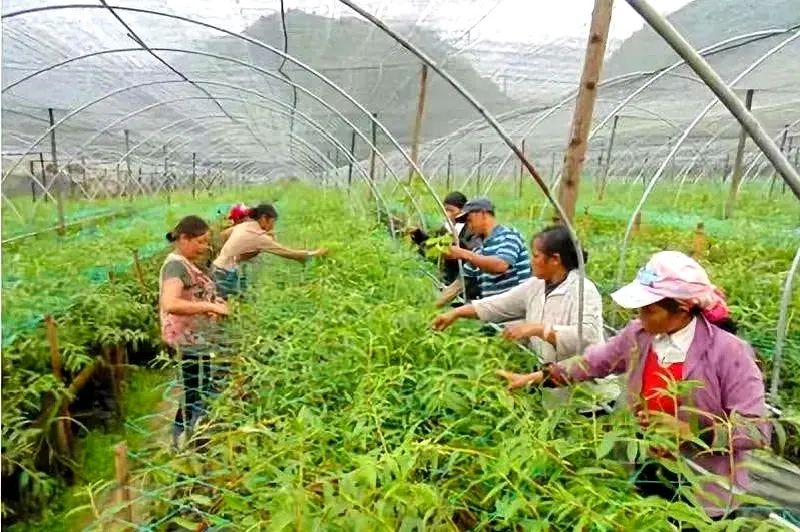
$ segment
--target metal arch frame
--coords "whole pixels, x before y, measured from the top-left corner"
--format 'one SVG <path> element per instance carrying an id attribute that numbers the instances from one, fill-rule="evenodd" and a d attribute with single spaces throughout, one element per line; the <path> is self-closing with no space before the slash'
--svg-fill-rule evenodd
<path id="1" fill-rule="evenodd" d="M 776 335 L 776 340 L 772 362 L 773 362 L 772 375 L 770 386 L 770 398 L 777 403 L 778 397 L 778 392 L 780 381 L 780 368 L 783 352 L 783 347 L 788 328 L 788 309 L 791 299 L 794 278 L 800 264 L 800 247 L 798 247 L 791 266 L 784 283 L 781 300 Z"/>
<path id="2" fill-rule="evenodd" d="M 590 131 L 589 140 L 593 137 L 606 123 L 635 97 L 661 78 L 666 75 L 676 76 L 685 79 L 692 79 L 702 84 L 701 80 L 683 75 L 673 74 L 672 70 L 686 64 L 682 59 L 665 69 L 658 71 L 640 72 L 624 74 L 600 83 L 597 88 L 606 88 L 634 80 L 644 76 L 648 77 L 646 82 L 627 97 L 596 126 Z M 713 44 L 701 50 L 700 54 L 705 55 L 715 53 L 719 47 L 723 47 L 740 40 L 748 39 L 759 36 L 776 36 L 791 32 L 788 28 L 764 30 L 736 36 Z M 571 91 L 560 101 L 549 109 L 545 115 L 531 125 L 530 130 L 559 109 L 577 97 L 577 91 Z M 445 138 L 447 144 L 451 138 L 459 138 L 461 130 L 457 131 Z M 481 121 L 477 120 L 459 128 L 467 130 Z M 509 115 L 520 111 L 516 110 L 499 116 L 504 119 Z M 531 112 L 523 110 L 518 116 L 508 117 L 513 119 Z M 430 157 L 442 146 L 437 146 Z M 428 161 L 427 157 L 423 164 Z"/>
<path id="3" fill-rule="evenodd" d="M 619 285 L 624 274 L 625 262 L 625 257 L 636 217 L 640 213 L 650 194 L 659 180 L 667 166 L 696 125 L 719 103 L 720 99 L 715 96 L 686 128 L 651 179 L 640 200 L 630 217 L 620 248 L 620 252 L 615 279 L 615 284 Z M 728 84 L 733 86 L 758 67 L 765 61 L 793 41 L 800 38 L 800 29 L 770 49 L 745 69 Z"/>
<path id="4" fill-rule="evenodd" d="M 373 150 L 395 180 L 404 190 L 421 219 L 422 224 L 425 228 L 425 221 L 420 207 L 409 190 L 403 184 L 401 180 L 381 152 L 343 113 L 323 99 L 304 87 L 260 67 L 234 57 L 197 50 L 168 47 L 154 47 L 150 49 L 159 52 L 176 52 L 203 56 L 234 63 L 296 88 L 333 113 L 343 121 Z M 37 75 L 51 70 L 65 64 L 79 60 L 109 53 L 145 52 L 142 48 L 123 48 L 98 51 L 80 56 L 45 67 L 26 77 L 24 81 L 31 79 Z M 370 113 L 368 118 L 388 132 Z M 177 83 L 180 80 L 165 80 Z M 395 140 L 394 145 L 399 149 L 399 145 Z M 160 82 L 146 82 L 150 84 L 156 84 Z M 440 205 L 438 198 L 434 197 Z M 410 160 L 407 155 L 405 159 Z M 388 134 L 392 141 L 392 136 Z"/>
<path id="5" fill-rule="evenodd" d="M 403 156 L 411 167 L 418 175 L 428 191 L 435 200 L 445 218 L 446 212 L 438 195 L 420 169 L 387 128 L 364 107 L 346 91 L 317 70 L 291 55 L 284 52 L 268 44 L 241 33 L 232 31 L 209 23 L 170 13 L 155 10 L 122 6 L 109 6 L 120 11 L 154 15 L 181 21 L 218 31 L 270 51 L 279 56 L 286 59 L 311 74 L 341 95 L 358 109 L 382 131 L 387 138 Z M 71 9 L 107 9 L 107 6 L 92 4 L 69 4 L 65 5 L 44 6 L 15 11 L 1 16 L 0 20 L 41 12 Z M 418 57 L 428 59 L 417 50 Z M 425 227 L 424 216 L 421 220 L 421 225 Z M 450 223 L 450 230 L 455 230 Z M 295 83 L 291 86 L 301 87 Z"/>
<path id="6" fill-rule="evenodd" d="M 163 105 L 191 100 L 209 100 L 209 97 L 191 96 L 185 96 L 179 98 L 163 100 L 150 104 L 118 118 L 107 125 L 79 147 L 79 153 L 81 153 L 106 131 L 133 117 Z M 317 125 L 313 120 L 307 118 L 304 113 L 298 111 L 298 115 L 308 120 L 312 127 L 319 128 L 318 131 L 331 140 L 335 140 L 322 127 Z M 217 100 L 226 101 L 234 101 L 245 104 L 254 104 L 243 99 L 227 97 L 216 97 Z M 354 161 L 364 176 L 368 183 L 369 179 L 359 161 Z M 148 85 L 159 83 L 165 84 L 175 82 L 174 80 L 164 80 L 160 82 L 147 82 Z M 384 205 L 384 207 L 388 208 L 377 190 L 372 190 Z M 338 149 L 346 151 L 342 145 L 337 140 L 334 144 Z M 130 89 L 138 88 L 142 84 L 136 84 L 125 88 Z M 198 83 L 209 83 L 203 80 L 194 80 Z M 266 107 L 262 104 L 261 106 L 275 112 L 275 109 Z M 66 163 L 67 165 L 74 160 L 74 156 Z M 261 95 L 265 99 L 272 101 L 271 98 Z M 261 94 L 257 91 L 252 91 L 252 94 Z M 238 88 L 246 92 L 251 92 L 242 88 Z M 230 87 L 236 87 L 231 84 Z"/>
<path id="7" fill-rule="evenodd" d="M 587 142 L 591 140 L 609 121 L 632 101 L 636 97 L 647 89 L 654 83 L 663 77 L 669 74 L 674 70 L 686 64 L 686 60 L 680 59 L 665 69 L 658 71 L 651 72 L 647 80 L 639 87 L 627 96 L 596 125 L 592 129 L 587 138 Z M 746 34 L 735 36 L 710 45 L 698 51 L 702 55 L 708 55 L 716 52 L 718 48 L 723 47 L 741 40 L 745 40 L 761 36 L 777 36 L 792 32 L 792 30 L 788 28 L 763 30 Z M 552 185 L 554 187 L 560 183 L 561 175 L 561 171 L 559 171 L 558 176 L 554 181 Z M 599 87 L 602 88 L 607 84 L 600 84 Z"/>

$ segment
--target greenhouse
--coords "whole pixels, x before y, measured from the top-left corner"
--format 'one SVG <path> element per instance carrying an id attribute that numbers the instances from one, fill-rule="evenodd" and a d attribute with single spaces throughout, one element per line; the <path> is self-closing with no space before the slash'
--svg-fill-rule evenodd
<path id="1" fill-rule="evenodd" d="M 800 530 L 800 62 L 799 0 L 101 0 L 2 0 L 2 525 L 12 531 L 45 530 Z"/>

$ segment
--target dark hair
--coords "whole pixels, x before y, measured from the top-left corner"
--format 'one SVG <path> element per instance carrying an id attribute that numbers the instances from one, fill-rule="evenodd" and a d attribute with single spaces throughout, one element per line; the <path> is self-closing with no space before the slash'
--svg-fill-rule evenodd
<path id="1" fill-rule="evenodd" d="M 272 204 L 267 203 L 263 203 L 249 210 L 249 217 L 254 220 L 258 220 L 263 217 L 265 217 L 276 220 L 278 219 L 278 214 L 276 210 Z"/>
<path id="2" fill-rule="evenodd" d="M 562 264 L 567 271 L 571 271 L 577 269 L 579 265 L 578 258 L 575 247 L 570 236 L 569 230 L 563 225 L 555 225 L 547 227 L 533 236 L 531 242 L 538 240 L 540 249 L 546 254 L 552 256 L 558 254 Z M 588 252 L 584 249 L 581 250 L 584 264 L 588 261 Z"/>
<path id="3" fill-rule="evenodd" d="M 167 241 L 171 242 L 175 242 L 182 236 L 186 236 L 190 238 L 195 238 L 201 236 L 209 231 L 209 226 L 206 221 L 199 217 L 194 215 L 189 215 L 180 220 L 177 224 L 174 229 L 166 234 Z"/>
<path id="4" fill-rule="evenodd" d="M 467 202 L 467 197 L 459 191 L 453 191 L 448 193 L 443 200 L 443 204 L 449 205 L 462 209 Z"/>
<path id="5" fill-rule="evenodd" d="M 734 320 L 730 317 L 726 317 L 714 322 L 709 322 L 717 327 L 725 331 L 735 335 L 738 330 L 738 326 Z M 655 303 L 655 304 L 661 307 L 671 314 L 674 314 L 683 311 L 679 302 L 674 299 L 669 298 L 665 298 Z M 702 310 L 696 306 L 690 310 L 690 314 L 695 317 L 702 315 Z"/>

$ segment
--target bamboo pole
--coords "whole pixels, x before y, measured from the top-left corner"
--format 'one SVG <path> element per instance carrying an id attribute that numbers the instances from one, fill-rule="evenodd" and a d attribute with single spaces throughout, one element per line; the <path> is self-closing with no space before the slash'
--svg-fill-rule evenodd
<path id="1" fill-rule="evenodd" d="M 57 336 L 56 324 L 52 316 L 48 315 L 45 319 L 46 331 L 47 338 L 50 349 L 50 355 L 51 369 L 54 377 L 59 384 L 63 384 L 63 377 L 61 357 Z M 66 402 L 63 402 L 59 409 L 59 415 L 61 419 L 58 419 L 55 426 L 57 449 L 62 456 L 69 454 L 70 444 L 68 433 L 68 423 L 69 414 Z M 59 402 L 58 397 L 54 397 L 55 404 Z"/>
<path id="2" fill-rule="evenodd" d="M 117 517 L 126 524 L 133 525 L 133 509 L 131 503 L 130 489 L 128 485 L 129 481 L 129 468 L 127 458 L 127 447 L 126 442 L 121 442 L 114 447 L 115 480 L 116 486 L 114 496 L 115 504 L 121 507 Z"/>
<path id="3" fill-rule="evenodd" d="M 518 180 L 517 187 L 517 198 L 521 198 L 522 194 L 522 184 L 524 173 L 524 165 L 520 159 L 520 164 Z M 524 157 L 526 149 L 526 140 L 523 138 L 521 142 L 521 151 Z"/>
<path id="4" fill-rule="evenodd" d="M 747 139 L 747 132 L 745 128 L 741 126 L 734 163 L 734 167 L 731 179 L 731 184 L 723 215 L 723 220 L 732 217 L 743 173 L 743 169 L 744 151 Z M 754 89 L 748 89 L 746 93 L 745 102 L 745 106 L 748 111 L 752 109 L 752 105 L 754 93 Z"/>
<path id="5" fill-rule="evenodd" d="M 413 126 L 411 152 L 411 159 L 415 167 L 418 165 L 419 147 L 419 143 L 422 126 L 427 88 L 428 68 L 427 64 L 423 64 L 421 69 L 416 116 Z M 409 170 L 409 185 L 412 183 L 415 173 L 413 166 Z"/>
<path id="6" fill-rule="evenodd" d="M 452 160 L 452 153 L 448 152 L 447 161 L 446 185 L 446 188 L 449 194 L 451 183 Z"/>
<path id="7" fill-rule="evenodd" d="M 598 85 L 602 68 L 610 24 L 613 0 L 595 0 L 585 57 L 570 134 L 569 142 L 564 159 L 565 170 L 559 193 L 559 201 L 569 221 L 573 221 L 580 183 L 580 175 L 587 149 L 587 143 Z"/>
<path id="8" fill-rule="evenodd" d="M 696 227 L 693 238 L 693 257 L 699 258 L 703 256 L 707 248 L 707 240 L 706 235 L 704 229 L 704 222 L 699 222 Z"/>

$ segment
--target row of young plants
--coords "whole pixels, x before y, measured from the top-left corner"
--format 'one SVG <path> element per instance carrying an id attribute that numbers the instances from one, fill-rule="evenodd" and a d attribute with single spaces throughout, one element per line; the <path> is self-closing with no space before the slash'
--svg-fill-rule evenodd
<path id="1" fill-rule="evenodd" d="M 185 194 L 169 206 L 154 207 L 154 198 L 144 198 L 141 204 L 120 200 L 116 207 L 128 209 L 130 216 L 110 219 L 59 235 L 53 232 L 3 245 L 3 262 L 2 455 L 3 498 L 2 513 L 4 525 L 36 514 L 70 483 L 84 481 L 81 462 L 74 454 L 78 440 L 90 431 L 108 428 L 107 417 L 119 415 L 123 398 L 114 396 L 111 354 L 124 353 L 125 363 L 136 364 L 150 360 L 159 352 L 160 336 L 156 317 L 158 269 L 167 249 L 164 235 L 187 211 L 217 217 L 221 198 L 194 200 Z M 51 347 L 43 320 L 46 315 L 54 316 L 61 376 L 52 369 Z M 70 419 L 66 424 L 68 450 L 59 445 L 59 426 L 68 412 Z"/>
<path id="2" fill-rule="evenodd" d="M 669 446 L 663 439 L 637 438 L 635 421 L 624 410 L 605 417 L 582 417 L 569 408 L 545 411 L 538 393 L 509 394 L 493 373 L 497 368 L 531 368 L 531 355 L 496 338 L 480 335 L 475 324 L 461 324 L 445 335 L 431 332 L 433 290 L 417 256 L 367 220 L 346 217 L 340 199 L 317 203 L 313 212 L 304 212 L 292 197 L 287 214 L 293 239 L 318 241 L 321 234 L 338 252 L 305 268 L 273 259 L 264 259 L 247 298 L 235 308 L 226 325 L 231 369 L 225 389 L 211 404 L 211 412 L 196 436 L 204 443 L 199 451 L 173 454 L 162 448 L 137 451 L 131 485 L 136 486 L 133 504 L 147 509 L 147 519 L 136 524 L 152 529 L 335 530 L 416 530 L 499 529 L 550 530 L 672 530 L 676 524 L 707 529 L 771 530 L 771 523 L 744 519 L 712 524 L 695 505 L 639 496 L 632 487 L 631 472 L 625 465 L 655 442 Z M 121 508 L 115 505 L 96 522 L 97 528 L 107 527 Z"/>

